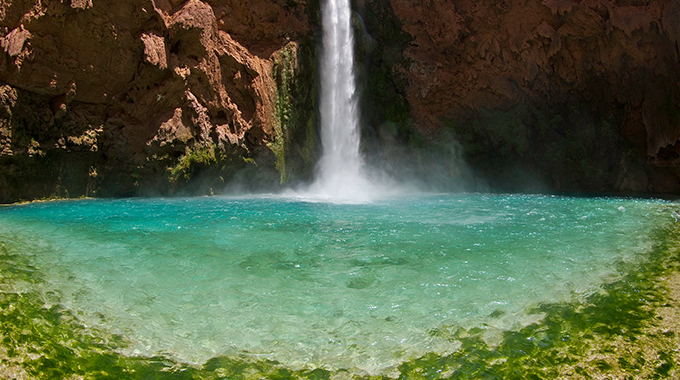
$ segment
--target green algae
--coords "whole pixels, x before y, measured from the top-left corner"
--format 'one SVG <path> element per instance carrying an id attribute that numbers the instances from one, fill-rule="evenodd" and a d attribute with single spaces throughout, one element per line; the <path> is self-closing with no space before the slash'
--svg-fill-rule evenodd
<path id="1" fill-rule="evenodd" d="M 541 322 L 529 325 L 518 331 L 504 332 L 502 342 L 493 348 L 485 342 L 482 331 L 458 331 L 450 338 L 462 342 L 462 349 L 448 356 L 429 354 L 400 366 L 401 378 L 416 379 L 461 378 L 522 378 L 550 379 L 564 377 L 604 378 L 608 376 L 624 378 L 671 378 L 676 374 L 679 359 L 677 332 L 661 329 L 657 311 L 668 306 L 669 288 L 658 282 L 659 278 L 678 272 L 680 258 L 678 254 L 680 243 L 676 230 L 658 231 L 657 241 L 663 242 L 654 249 L 646 266 L 639 271 L 620 263 L 619 271 L 627 274 L 620 280 L 606 285 L 597 293 L 578 298 L 570 303 L 541 304 L 529 312 L 546 315 Z"/>
<path id="2" fill-rule="evenodd" d="M 592 294 L 576 295 L 570 303 L 542 303 L 527 312 L 544 317 L 540 321 L 517 330 L 504 332 L 500 341 L 490 342 L 485 326 L 468 330 L 453 326 L 442 326 L 429 333 L 448 340 L 459 349 L 447 355 L 430 353 L 403 363 L 391 374 L 401 379 L 478 379 L 631 378 L 676 378 L 680 359 L 677 320 L 668 321 L 680 308 L 680 298 L 673 297 L 670 279 L 680 274 L 680 238 L 677 223 L 658 228 L 653 240 L 659 243 L 650 250 L 645 266 L 634 268 L 624 262 L 617 265 L 621 278 L 604 286 Z M 168 357 L 125 356 L 121 353 L 130 343 L 123 337 L 89 326 L 78 318 L 77 312 L 61 307 L 59 294 L 40 286 L 44 281 L 40 269 L 32 262 L 29 249 L 6 238 L 0 244 L 0 375 L 6 378 L 154 379 L 326 379 L 337 377 L 372 380 L 387 379 L 387 375 L 373 376 L 357 374 L 347 369 L 311 368 L 289 368 L 280 363 L 243 354 L 212 358 L 202 365 L 179 363 Z"/>

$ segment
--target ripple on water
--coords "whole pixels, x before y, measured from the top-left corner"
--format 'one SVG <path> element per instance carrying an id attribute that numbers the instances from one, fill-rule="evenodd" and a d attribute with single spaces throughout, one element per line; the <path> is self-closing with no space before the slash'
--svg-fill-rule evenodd
<path id="1" fill-rule="evenodd" d="M 497 342 L 503 331 L 521 328 L 542 316 L 524 312 L 537 304 L 567 300 L 576 295 L 594 293 L 601 284 L 621 276 L 615 266 L 621 262 L 641 262 L 653 243 L 650 232 L 671 217 L 662 201 L 611 198 L 589 199 L 543 196 L 479 195 L 438 195 L 355 204 L 330 204 L 275 197 L 105 200 L 41 203 L 0 209 L 0 240 L 20 243 L 49 286 L 59 293 L 63 304 L 92 325 L 131 338 L 129 353 L 141 355 L 164 353 L 182 361 L 202 363 L 215 356 L 236 353 L 259 355 L 293 366 L 311 365 L 326 368 L 356 368 L 375 374 L 428 352 L 445 353 L 456 351 L 459 343 L 433 331 L 452 326 L 487 329 L 487 342 Z"/>

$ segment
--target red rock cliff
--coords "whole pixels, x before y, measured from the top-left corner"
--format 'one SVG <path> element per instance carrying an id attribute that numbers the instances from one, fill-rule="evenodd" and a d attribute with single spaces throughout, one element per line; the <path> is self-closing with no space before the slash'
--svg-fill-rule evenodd
<path id="1" fill-rule="evenodd" d="M 472 165 L 490 177 L 506 177 L 525 171 L 534 172 L 549 188 L 563 190 L 655 192 L 678 192 L 680 187 L 680 64 L 678 46 L 680 42 L 680 2 L 673 0 L 514 0 L 495 1 L 477 0 L 389 0 L 389 9 L 380 11 L 381 1 L 366 0 L 358 4 L 382 18 L 390 12 L 406 36 L 400 55 L 391 69 L 395 85 L 408 103 L 415 127 L 427 134 L 437 134 L 446 128 L 456 135 Z M 382 31 L 383 25 L 376 24 L 369 32 L 378 34 L 377 39 L 390 39 L 393 32 Z"/>
<path id="2" fill-rule="evenodd" d="M 235 1 L 165 0 L 66 0 L 59 1 L 16 0 L 0 2 L 0 79 L 4 83 L 0 90 L 0 202 L 54 195 L 65 196 L 138 194 L 148 188 L 163 193 L 181 185 L 201 170 L 219 168 L 211 175 L 223 179 L 234 174 L 234 170 L 256 164 L 267 166 L 282 165 L 284 151 L 272 148 L 283 144 L 285 122 L 278 117 L 281 100 L 282 75 L 289 81 L 297 73 L 300 43 L 311 31 L 306 1 L 279 2 L 272 0 Z"/>
<path id="3" fill-rule="evenodd" d="M 0 2 L 0 200 L 4 202 L 48 196 L 109 195 L 180 192 L 191 187 L 200 193 L 217 190 L 233 177 L 273 184 L 292 176 L 308 176 L 314 164 L 314 75 L 318 3 L 305 1 L 250 0 L 64 0 L 58 1 L 18 0 Z M 367 153 L 400 144 L 393 155 L 412 163 L 452 160 L 451 146 L 493 187 L 515 190 L 658 193 L 680 191 L 680 50 L 680 0 L 453 0 L 357 0 L 357 36 L 366 123 L 375 129 Z M 460 175 L 453 164 L 443 175 Z M 411 172 L 428 173 L 425 166 Z"/>

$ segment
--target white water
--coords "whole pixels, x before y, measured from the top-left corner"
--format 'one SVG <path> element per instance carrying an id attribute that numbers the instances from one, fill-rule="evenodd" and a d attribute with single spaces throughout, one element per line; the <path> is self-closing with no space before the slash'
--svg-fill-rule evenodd
<path id="1" fill-rule="evenodd" d="M 374 198 L 375 187 L 367 178 L 364 168 L 364 163 L 359 150 L 360 138 L 358 128 L 358 110 L 355 80 L 353 51 L 354 41 L 351 23 L 351 10 L 349 0 L 327 0 L 322 9 L 323 14 L 324 44 L 321 66 L 321 97 L 320 101 L 321 127 L 323 154 L 318 166 L 317 179 L 310 189 L 313 196 L 336 201 L 365 201 Z"/>

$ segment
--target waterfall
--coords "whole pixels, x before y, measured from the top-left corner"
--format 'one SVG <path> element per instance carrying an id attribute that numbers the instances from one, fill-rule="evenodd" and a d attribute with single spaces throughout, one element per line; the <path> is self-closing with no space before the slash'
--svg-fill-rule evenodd
<path id="1" fill-rule="evenodd" d="M 317 179 L 312 187 L 313 191 L 322 196 L 337 199 L 364 199 L 369 196 L 371 185 L 364 173 L 364 163 L 359 151 L 360 137 L 358 126 L 358 110 L 354 68 L 354 41 L 351 20 L 350 0 L 327 0 L 322 7 L 323 21 L 323 51 L 321 57 L 321 97 L 320 101 L 322 152 L 322 156 L 317 169 Z"/>

